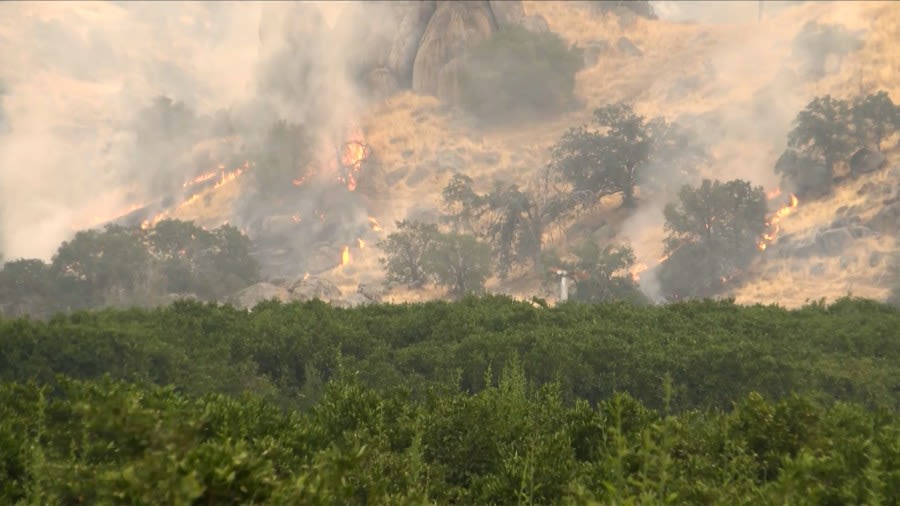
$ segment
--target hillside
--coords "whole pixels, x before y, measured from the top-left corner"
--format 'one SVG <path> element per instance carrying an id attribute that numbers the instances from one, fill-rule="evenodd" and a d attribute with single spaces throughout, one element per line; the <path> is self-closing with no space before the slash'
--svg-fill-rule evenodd
<path id="1" fill-rule="evenodd" d="M 355 292 L 359 283 L 379 285 L 383 278 L 376 241 L 393 231 L 395 221 L 407 218 L 434 220 L 443 187 L 454 172 L 470 175 L 482 192 L 496 180 L 526 184 L 547 164 L 550 148 L 568 128 L 588 122 L 594 108 L 621 100 L 633 104 L 635 111 L 649 117 L 663 117 L 695 129 L 715 157 L 702 176 L 722 179 L 741 178 L 787 197 L 793 189 L 783 185 L 772 169 L 783 148 L 794 116 L 815 96 L 830 95 L 841 98 L 884 90 L 897 100 L 900 95 L 900 51 L 893 42 L 900 39 L 900 9 L 888 2 L 784 3 L 741 22 L 676 22 L 600 11 L 583 2 L 524 2 L 524 13 L 544 18 L 550 30 L 587 51 L 586 67 L 577 74 L 574 106 L 555 116 L 498 127 L 478 127 L 469 117 L 433 96 L 402 89 L 358 107 L 350 99 L 332 112 L 341 116 L 331 121 L 356 123 L 371 160 L 358 175 L 360 186 L 346 204 L 358 227 L 371 222 L 370 231 L 303 246 L 309 260 L 299 261 L 280 250 L 264 252 L 279 264 L 269 272 L 271 278 L 298 277 L 309 271 L 335 283 L 345 294 Z M 744 273 L 732 280 L 728 294 L 742 303 L 778 303 L 792 308 L 823 297 L 831 300 L 849 294 L 883 300 L 887 293 L 885 270 L 896 247 L 896 232 L 889 230 L 876 236 L 857 238 L 830 255 L 798 256 L 776 242 Z M 608 198 L 593 212 L 580 216 L 565 234 L 551 229 L 544 246 L 564 254 L 569 246 L 589 236 L 604 245 L 629 243 L 645 273 L 639 279 L 645 293 L 656 293 L 653 270 L 662 258 L 664 230 L 661 210 L 665 202 L 640 200 L 637 210 L 619 210 L 619 198 Z M 839 218 L 865 222 L 881 211 L 898 191 L 894 184 L 900 164 L 900 147 L 889 139 L 884 170 L 841 183 L 832 196 L 812 202 L 803 201 L 781 223 L 780 235 L 796 243 L 813 241 Z M 239 162 L 221 166 L 221 181 L 184 202 L 144 215 L 142 219 L 180 218 L 210 227 L 239 219 L 236 204 L 251 185 Z M 137 190 L 131 187 L 96 197 L 70 219 L 75 230 L 139 209 L 147 203 L 128 196 Z M 489 280 L 490 291 L 528 298 L 535 294 L 553 299 L 556 295 L 527 273 L 515 273 L 508 281 Z M 215 164 L 241 150 L 246 139 L 224 137 L 203 142 L 177 158 L 199 160 L 206 156 Z M 814 27 L 829 26 L 857 45 L 851 50 L 821 48 L 804 41 Z M 441 297 L 442 291 L 395 288 L 386 294 L 388 300 L 399 302 Z M 300 231 L 278 224 L 291 221 L 291 214 L 264 217 L 292 241 L 307 241 Z M 330 175 L 326 162 L 315 162 L 311 171 Z M 329 24 L 346 22 L 339 14 L 328 11 Z M 347 91 L 337 91 L 322 100 L 346 99 Z M 125 209 L 109 212 L 120 201 L 130 202 Z M 331 204 L 339 208 L 344 198 L 334 194 Z M 341 253 L 346 247 L 350 258 L 342 266 Z M 784 202 L 772 200 L 773 211 Z M 352 38 L 349 51 L 359 49 Z"/>

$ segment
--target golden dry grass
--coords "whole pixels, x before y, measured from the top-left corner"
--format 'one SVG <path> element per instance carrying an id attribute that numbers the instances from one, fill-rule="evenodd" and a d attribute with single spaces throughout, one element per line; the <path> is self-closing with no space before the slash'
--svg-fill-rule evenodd
<path id="1" fill-rule="evenodd" d="M 624 28 L 613 16 L 589 16 L 573 2 L 526 2 L 526 12 L 543 14 L 552 29 L 572 44 L 604 39 L 613 44 L 621 36 L 626 36 L 645 52 L 641 58 L 628 57 L 612 51 L 577 76 L 576 94 L 586 107 L 545 121 L 483 131 L 467 128 L 457 114 L 442 107 L 437 99 L 404 92 L 370 108 L 363 122 L 366 138 L 387 171 L 406 170 L 406 177 L 382 195 L 373 196 L 373 214 L 389 234 L 394 221 L 403 219 L 412 206 L 438 206 L 440 191 L 453 172 L 437 170 L 435 159 L 442 152 L 454 152 L 466 162 L 463 171 L 474 178 L 484 190 L 494 176 L 528 179 L 548 161 L 548 149 L 568 127 L 588 121 L 593 107 L 617 101 L 631 102 L 639 113 L 672 119 L 684 114 L 720 113 L 727 119 L 737 105 L 751 102 L 758 92 L 779 79 L 796 33 L 810 20 L 869 30 L 864 48 L 841 61 L 840 71 L 815 82 L 802 83 L 804 102 L 780 104 L 788 121 L 811 97 L 828 93 L 841 98 L 882 89 L 899 99 L 900 87 L 900 8 L 891 2 L 813 3 L 784 9 L 776 18 L 739 24 L 699 25 L 637 19 Z M 776 303 L 793 307 L 821 297 L 832 299 L 850 293 L 879 299 L 885 295 L 882 265 L 870 268 L 864 253 L 870 249 L 889 250 L 895 247 L 891 239 L 881 238 L 858 242 L 857 261 L 840 268 L 838 259 L 823 260 L 826 274 L 811 276 L 809 262 L 777 260 L 764 256 L 753 270 L 757 277 L 735 289 L 733 294 L 740 303 Z M 772 135 L 782 135 L 790 127 L 779 118 L 776 132 L 768 126 L 741 125 L 742 116 L 736 111 L 729 126 L 742 133 L 712 147 L 717 161 L 708 177 L 750 177 L 770 190 L 779 180 L 771 171 L 779 152 L 772 147 Z M 862 183 L 887 178 L 884 173 L 871 175 L 836 191 L 832 199 L 814 203 L 801 202 L 798 212 L 782 221 L 783 233 L 804 233 L 832 220 L 838 206 L 862 204 L 866 197 L 855 194 Z M 345 291 L 353 291 L 357 282 L 378 282 L 382 276 L 377 259 L 380 253 L 372 244 L 355 252 L 351 265 L 335 270 L 330 277 Z M 663 229 L 658 224 L 630 231 L 629 240 L 641 261 L 652 267 L 662 253 Z M 523 297 L 546 294 L 535 277 L 523 276 L 502 284 L 492 279 L 490 289 Z M 181 209 L 176 217 L 220 216 L 235 190 L 224 188 L 206 206 Z M 621 230 L 626 216 L 615 209 L 615 198 L 597 213 L 607 224 L 611 235 Z M 395 289 L 386 297 L 394 302 L 413 301 L 440 295 L 439 290 L 415 291 Z M 699 76 L 698 85 L 679 95 L 672 95 L 673 82 Z M 427 175 L 415 184 L 404 182 L 419 169 Z M 549 246 L 565 248 L 566 239 L 557 237 Z M 484 161 L 483 153 L 495 153 L 497 162 Z M 711 64 L 715 69 L 715 78 L 703 79 Z M 891 163 L 899 161 L 895 152 Z"/>

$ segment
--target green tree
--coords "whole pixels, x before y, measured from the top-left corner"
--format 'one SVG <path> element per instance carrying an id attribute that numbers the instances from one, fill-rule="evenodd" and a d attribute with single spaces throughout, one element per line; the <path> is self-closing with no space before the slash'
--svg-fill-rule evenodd
<path id="1" fill-rule="evenodd" d="M 453 175 L 442 191 L 442 201 L 444 214 L 443 221 L 451 226 L 456 233 L 477 233 L 477 222 L 484 212 L 485 204 L 485 199 L 474 191 L 472 178 L 466 175 L 457 173 Z"/>
<path id="2" fill-rule="evenodd" d="M 214 297 L 219 298 L 233 293 L 260 280 L 260 266 L 257 260 L 252 256 L 252 241 L 236 227 L 225 224 L 213 230 L 215 244 L 206 273 L 212 280 L 208 282 L 213 286 L 210 293 Z"/>
<path id="3" fill-rule="evenodd" d="M 508 186 L 496 182 L 493 191 L 483 197 L 485 204 L 488 221 L 484 235 L 493 247 L 497 262 L 496 271 L 501 278 L 506 278 L 513 265 L 530 263 L 537 274 L 543 272 L 542 248 L 545 231 L 552 223 L 568 214 L 575 207 L 574 200 L 568 196 L 552 192 L 546 187 L 543 192 L 526 191 L 515 184 Z"/>
<path id="4" fill-rule="evenodd" d="M 428 273 L 425 265 L 425 258 L 439 234 L 437 227 L 432 224 L 404 220 L 396 223 L 397 230 L 389 234 L 385 240 L 379 242 L 378 246 L 385 252 L 386 256 L 379 259 L 386 270 L 386 277 L 389 283 L 405 283 L 411 286 L 420 287 L 428 280 Z"/>
<path id="5" fill-rule="evenodd" d="M 827 95 L 822 97 L 817 97 L 807 105 L 805 109 L 799 112 L 793 123 L 793 128 L 788 135 L 788 148 L 776 162 L 775 171 L 783 175 L 794 184 L 799 195 L 818 196 L 828 193 L 831 189 L 836 163 L 847 159 L 854 149 L 853 134 L 851 127 L 851 110 L 847 101 L 833 98 Z"/>
<path id="6" fill-rule="evenodd" d="M 723 183 L 704 179 L 700 186 L 696 188 L 684 185 L 679 193 L 679 202 L 667 204 L 664 212 L 666 229 L 668 234 L 665 240 L 665 253 L 669 258 L 660 266 L 659 277 L 664 293 L 674 298 L 710 296 L 718 292 L 725 282 L 749 264 L 758 252 L 757 242 L 766 229 L 765 221 L 767 209 L 765 193 L 762 187 L 753 187 L 748 181 L 734 180 Z"/>
<path id="7" fill-rule="evenodd" d="M 667 163 L 666 172 L 690 172 L 697 162 L 706 158 L 705 151 L 696 141 L 692 134 L 684 128 L 666 123 L 663 118 L 648 120 L 643 116 L 635 113 L 629 104 L 617 103 L 594 110 L 593 129 L 585 126 L 569 129 L 551 149 L 551 167 L 565 178 L 572 186 L 574 190 L 592 192 L 596 198 L 619 193 L 623 195 L 623 207 L 632 207 L 636 206 L 635 189 L 641 182 L 651 180 L 649 169 L 657 163 Z"/>
<path id="8" fill-rule="evenodd" d="M 594 241 L 586 241 L 571 250 L 577 260 L 573 262 L 564 262 L 554 255 L 550 255 L 546 263 L 551 266 L 551 270 L 560 269 L 570 272 L 577 273 L 576 280 L 570 299 L 583 302 L 606 302 L 620 300 L 636 303 L 647 303 L 647 299 L 641 292 L 629 270 L 635 263 L 635 257 L 632 249 L 623 245 L 609 245 L 602 249 Z M 559 279 L 555 272 L 548 272 L 544 283 L 556 285 Z"/>
<path id="9" fill-rule="evenodd" d="M 885 90 L 863 97 L 859 97 L 854 100 L 851 113 L 855 138 L 858 145 L 865 145 L 870 144 L 879 150 L 883 140 L 891 135 L 900 128 L 900 106 L 894 104 Z"/>
<path id="10" fill-rule="evenodd" d="M 583 57 L 579 48 L 567 46 L 559 36 L 551 32 L 536 33 L 517 25 L 509 25 L 469 51 L 462 63 L 459 79 L 460 98 L 462 107 L 485 122 L 495 123 L 521 119 L 525 116 L 558 112 L 568 105 L 574 95 L 575 75 L 583 67 Z"/>
<path id="11" fill-rule="evenodd" d="M 27 314 L 34 316 L 46 316 L 50 314 L 56 309 L 53 296 L 56 287 L 49 265 L 38 259 L 22 259 L 5 263 L 3 268 L 0 272 L 0 313 L 9 316 L 19 316 Z"/>
<path id="12" fill-rule="evenodd" d="M 483 291 L 485 282 L 490 275 L 490 249 L 488 245 L 479 241 L 474 236 L 451 233 L 435 235 L 432 243 L 427 250 L 423 258 L 423 265 L 425 272 L 432 276 L 436 283 L 447 288 L 451 296 L 457 297 L 470 293 L 477 293 Z"/>
<path id="13" fill-rule="evenodd" d="M 138 228 L 127 228 L 115 225 L 107 225 L 103 231 L 89 230 L 77 232 L 73 239 L 62 244 L 52 259 L 51 270 L 60 281 L 65 305 L 74 308 L 84 308 L 112 304 L 131 304 L 136 302 L 134 295 L 140 291 L 145 294 L 151 290 L 151 256 L 143 242 L 142 231 Z"/>

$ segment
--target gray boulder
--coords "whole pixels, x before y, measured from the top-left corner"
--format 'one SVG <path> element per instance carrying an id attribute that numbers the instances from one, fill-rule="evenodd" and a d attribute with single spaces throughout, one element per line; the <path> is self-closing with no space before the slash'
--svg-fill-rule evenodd
<path id="1" fill-rule="evenodd" d="M 294 281 L 288 288 L 289 296 L 291 300 L 300 301 L 307 301 L 317 299 L 328 302 L 340 299 L 342 294 L 338 287 L 328 280 L 313 276 L 308 277 L 304 276 Z"/>
<path id="2" fill-rule="evenodd" d="M 522 1 L 507 1 L 489 0 L 489 5 L 495 21 L 498 28 L 502 29 L 511 25 L 520 25 L 526 17 Z"/>
<path id="3" fill-rule="evenodd" d="M 876 150 L 867 147 L 863 147 L 855 152 L 851 157 L 849 161 L 849 166 L 852 174 L 855 176 L 876 171 L 884 167 L 886 163 L 887 159 L 884 154 Z"/>
<path id="4" fill-rule="evenodd" d="M 853 242 L 855 238 L 848 227 L 843 227 L 822 231 L 816 235 L 815 243 L 820 253 L 826 256 L 836 256 L 841 255 L 844 250 Z"/>
<path id="5" fill-rule="evenodd" d="M 383 297 L 382 292 L 375 287 L 366 284 L 360 283 L 357 289 L 357 293 L 363 296 L 367 299 L 372 302 L 378 303 L 382 302 Z"/>
<path id="6" fill-rule="evenodd" d="M 420 42 L 413 66 L 412 83 L 413 90 L 419 93 L 432 95 L 442 98 L 441 93 L 453 87 L 441 81 L 448 78 L 447 72 L 441 73 L 448 63 L 463 56 L 466 50 L 489 38 L 495 31 L 492 12 L 486 0 L 476 2 L 440 2 L 425 29 Z"/>
<path id="7" fill-rule="evenodd" d="M 397 79 L 399 86 L 406 88 L 411 86 L 412 82 L 413 68 L 420 42 L 431 17 L 435 11 L 435 1 L 427 1 L 405 2 L 406 8 L 404 9 L 393 40 L 388 58 L 387 65 Z"/>
<path id="8" fill-rule="evenodd" d="M 287 303 L 290 299 L 290 293 L 283 287 L 277 286 L 266 282 L 262 282 L 250 286 L 242 290 L 233 296 L 230 301 L 236 306 L 245 309 L 251 309 L 263 301 L 274 299 Z"/>

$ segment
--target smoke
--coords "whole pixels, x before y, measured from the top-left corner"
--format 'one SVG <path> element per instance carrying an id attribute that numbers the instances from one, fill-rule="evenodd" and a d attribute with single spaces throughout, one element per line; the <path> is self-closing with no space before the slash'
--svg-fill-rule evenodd
<path id="1" fill-rule="evenodd" d="M 723 180 L 744 179 L 770 190 L 781 187 L 785 194 L 791 191 L 774 171 L 774 163 L 786 146 L 786 138 L 796 115 L 814 96 L 832 92 L 833 82 L 848 71 L 850 56 L 862 47 L 863 27 L 863 9 L 852 4 L 796 2 L 754 2 L 653 2 L 654 10 L 661 20 L 704 25 L 704 30 L 690 42 L 690 60 L 684 60 L 676 75 L 663 72 L 637 106 L 648 117 L 661 116 L 693 131 L 712 157 L 711 163 L 701 169 L 701 176 Z M 622 223 L 619 236 L 631 244 L 638 260 L 650 268 L 641 275 L 640 284 L 645 293 L 654 300 L 660 299 L 659 285 L 653 269 L 661 259 L 664 221 L 662 212 L 665 202 L 675 201 L 677 188 L 683 184 L 696 184 L 696 179 L 675 175 L 671 164 L 662 162 L 647 168 L 646 180 L 667 182 L 668 191 L 643 199 L 641 206 Z"/>
<path id="2" fill-rule="evenodd" d="M 99 225 L 136 204 L 158 205 L 161 200 L 176 198 L 184 182 L 210 167 L 204 165 L 216 157 L 237 156 L 262 143 L 271 126 L 280 119 L 303 127 L 312 134 L 312 151 L 322 151 L 342 135 L 348 124 L 358 120 L 364 100 L 349 64 L 358 53 L 353 25 L 337 22 L 341 11 L 360 11 L 356 4 L 320 2 L 275 3 L 211 2 L 205 3 L 153 2 L 68 3 L 53 4 L 31 3 L 0 3 L 0 48 L 6 60 L 0 74 L 5 93 L 0 98 L 0 212 L 0 248 L 8 258 L 28 257 L 49 258 L 58 246 L 78 229 Z M 203 148 L 203 141 L 223 136 L 240 138 L 227 147 Z M 383 12 L 387 6 L 366 7 L 371 12 Z"/>

